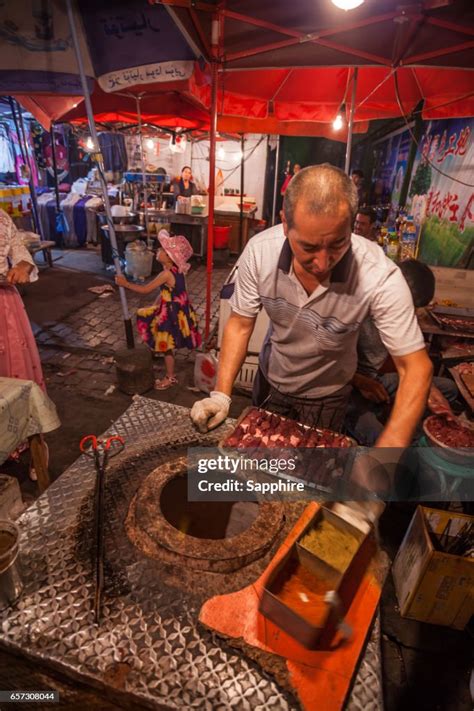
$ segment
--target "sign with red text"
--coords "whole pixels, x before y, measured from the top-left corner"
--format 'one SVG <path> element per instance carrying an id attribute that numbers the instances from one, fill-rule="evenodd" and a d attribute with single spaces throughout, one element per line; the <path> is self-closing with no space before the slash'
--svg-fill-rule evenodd
<path id="1" fill-rule="evenodd" d="M 474 244 L 474 178 L 473 174 L 474 160 L 474 118 L 435 121 L 429 122 L 420 142 L 415 160 L 409 189 L 408 206 L 417 224 L 421 225 L 420 249 L 419 256 L 425 262 L 432 265 L 455 267 L 467 266 Z"/>

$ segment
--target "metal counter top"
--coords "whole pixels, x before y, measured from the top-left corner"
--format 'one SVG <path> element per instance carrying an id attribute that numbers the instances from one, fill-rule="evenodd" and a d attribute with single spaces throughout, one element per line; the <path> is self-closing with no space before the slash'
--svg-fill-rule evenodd
<path id="1" fill-rule="evenodd" d="M 93 625 L 92 524 L 92 504 L 95 474 L 92 461 L 82 455 L 25 513 L 18 522 L 21 530 L 21 562 L 26 589 L 17 604 L 2 613 L 0 646 L 94 687 L 109 689 L 117 696 L 151 708 L 218 710 L 229 709 L 283 711 L 298 708 L 298 704 L 252 661 L 198 624 L 199 606 L 187 595 L 166 585 L 153 573 L 150 561 L 132 553 L 119 516 L 109 507 L 106 531 L 106 577 L 113 578 L 113 584 L 106 584 L 104 600 L 104 621 L 100 627 Z M 107 432 L 121 434 L 136 452 L 151 446 L 167 451 L 170 446 L 183 447 L 193 444 L 215 444 L 222 434 L 197 435 L 189 420 L 189 409 L 136 396 L 132 404 Z M 380 626 L 377 618 L 346 707 L 350 711 L 377 711 L 383 708 L 380 668 Z M 118 467 L 109 496 L 118 500 L 130 485 L 132 470 Z M 120 558 L 124 565 L 116 576 L 110 570 Z"/>

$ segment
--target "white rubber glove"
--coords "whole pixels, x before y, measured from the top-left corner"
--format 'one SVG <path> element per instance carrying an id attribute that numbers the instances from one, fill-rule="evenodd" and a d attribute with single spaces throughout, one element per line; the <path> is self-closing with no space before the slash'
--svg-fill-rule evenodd
<path id="1" fill-rule="evenodd" d="M 193 422 L 202 434 L 218 426 L 225 420 L 228 415 L 231 402 L 231 398 L 222 392 L 216 391 L 212 391 L 209 397 L 194 403 L 190 415 Z"/>

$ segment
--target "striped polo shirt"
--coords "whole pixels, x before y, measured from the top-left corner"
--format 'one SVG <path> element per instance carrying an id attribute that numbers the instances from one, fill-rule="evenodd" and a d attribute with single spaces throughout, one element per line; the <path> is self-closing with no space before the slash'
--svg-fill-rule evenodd
<path id="1" fill-rule="evenodd" d="M 350 249 L 332 271 L 329 278 L 309 296 L 293 272 L 291 247 L 284 235 L 282 224 L 261 233 L 250 240 L 239 260 L 234 292 L 229 302 L 234 313 L 255 318 L 263 307 L 272 323 L 259 359 L 262 369 L 270 383 L 281 392 L 314 398 L 330 395 L 350 382 L 357 368 L 357 339 L 361 324 L 367 316 L 371 316 L 389 353 L 394 356 L 402 356 L 422 349 L 426 346 L 415 315 L 411 293 L 399 268 L 387 258 L 377 244 L 352 233 Z"/>

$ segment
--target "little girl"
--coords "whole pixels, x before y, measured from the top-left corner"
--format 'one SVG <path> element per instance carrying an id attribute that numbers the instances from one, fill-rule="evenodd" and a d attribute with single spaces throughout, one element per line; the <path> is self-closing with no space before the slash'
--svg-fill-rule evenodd
<path id="1" fill-rule="evenodd" d="M 185 275 L 190 269 L 189 259 L 194 251 L 185 236 L 170 236 L 165 230 L 161 230 L 158 236 L 161 247 L 157 252 L 156 259 L 163 265 L 163 270 L 155 279 L 144 285 L 139 285 L 128 282 L 124 276 L 115 276 L 116 284 L 142 294 L 150 293 L 159 287 L 160 293 L 153 306 L 137 309 L 137 328 L 144 343 L 155 352 L 164 353 L 166 376 L 155 382 L 155 389 L 164 390 L 176 385 L 174 349 L 179 348 L 197 349 L 201 344 L 201 337 L 197 329 L 197 319 L 186 290 Z"/>

